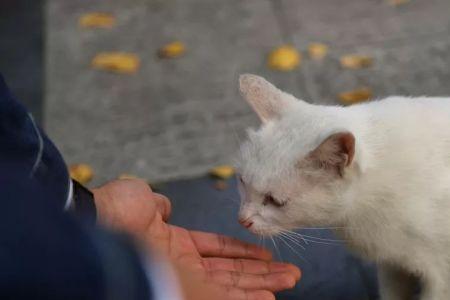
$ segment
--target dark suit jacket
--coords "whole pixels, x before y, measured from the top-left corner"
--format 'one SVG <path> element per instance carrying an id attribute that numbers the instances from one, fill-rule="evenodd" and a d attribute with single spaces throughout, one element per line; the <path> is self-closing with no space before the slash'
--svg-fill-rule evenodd
<path id="1" fill-rule="evenodd" d="M 136 250 L 127 238 L 109 233 L 86 222 L 74 214 L 64 211 L 69 191 L 69 176 L 62 157 L 56 148 L 22 105 L 14 99 L 0 74 L 0 299 L 128 299 L 151 299 L 152 295 L 147 278 Z"/>

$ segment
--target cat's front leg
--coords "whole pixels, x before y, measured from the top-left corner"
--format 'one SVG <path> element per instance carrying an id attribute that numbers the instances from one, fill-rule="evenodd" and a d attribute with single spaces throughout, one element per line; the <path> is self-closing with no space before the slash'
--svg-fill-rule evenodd
<path id="1" fill-rule="evenodd" d="M 392 266 L 386 265 L 382 265 L 378 267 L 378 272 L 380 295 L 380 300 L 408 300 L 412 299 L 416 282 L 415 278 L 406 272 L 398 268 Z"/>

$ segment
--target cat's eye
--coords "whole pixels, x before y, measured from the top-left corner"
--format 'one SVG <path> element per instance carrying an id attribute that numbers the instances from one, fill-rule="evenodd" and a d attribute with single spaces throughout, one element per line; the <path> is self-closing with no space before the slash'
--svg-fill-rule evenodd
<path id="1" fill-rule="evenodd" d="M 240 175 L 238 175 L 238 178 L 241 184 L 245 184 L 245 183 L 242 176 Z"/>
<path id="2" fill-rule="evenodd" d="M 286 203 L 281 202 L 276 199 L 270 194 L 268 193 L 269 194 L 265 194 L 263 202 L 264 207 L 265 206 L 269 204 L 274 206 L 277 207 L 281 207 L 285 206 Z"/>

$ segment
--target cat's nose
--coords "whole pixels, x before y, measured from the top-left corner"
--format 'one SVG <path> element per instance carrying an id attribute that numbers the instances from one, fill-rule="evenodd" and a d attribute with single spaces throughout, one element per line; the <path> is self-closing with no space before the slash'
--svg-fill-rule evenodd
<path id="1" fill-rule="evenodd" d="M 249 220 L 251 219 L 239 219 L 239 223 L 244 226 L 244 227 L 249 228 L 253 225 L 253 222 Z"/>

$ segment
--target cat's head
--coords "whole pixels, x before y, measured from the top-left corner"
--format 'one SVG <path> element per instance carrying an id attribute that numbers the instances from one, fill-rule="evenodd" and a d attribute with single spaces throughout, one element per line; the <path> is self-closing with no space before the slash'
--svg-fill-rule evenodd
<path id="1" fill-rule="evenodd" d="M 252 232 L 263 235 L 274 235 L 281 231 L 306 226 L 323 226 L 333 223 L 346 207 L 340 195 L 345 192 L 351 179 L 355 163 L 355 137 L 348 129 L 339 127 L 336 119 L 342 107 L 321 106 L 311 105 L 283 92 L 264 79 L 254 75 L 240 75 L 240 90 L 243 97 L 258 115 L 262 123 L 261 129 L 249 132 L 248 140 L 242 144 L 237 166 L 239 175 L 241 199 L 239 221 Z"/>

